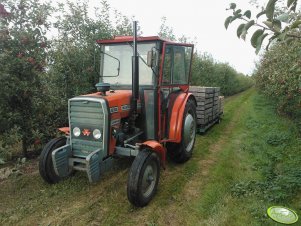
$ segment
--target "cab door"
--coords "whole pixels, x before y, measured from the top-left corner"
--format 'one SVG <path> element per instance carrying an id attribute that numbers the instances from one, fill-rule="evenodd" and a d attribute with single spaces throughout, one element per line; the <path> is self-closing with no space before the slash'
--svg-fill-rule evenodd
<path id="1" fill-rule="evenodd" d="M 169 139 L 166 131 L 169 131 L 168 119 L 173 102 L 180 93 L 187 92 L 189 87 L 190 79 L 191 64 L 193 51 L 193 45 L 188 44 L 184 44 L 164 43 L 163 48 L 163 54 L 162 59 L 163 59 L 160 77 L 160 93 L 159 97 L 160 101 L 159 124 L 159 128 L 160 138 L 163 140 Z"/>

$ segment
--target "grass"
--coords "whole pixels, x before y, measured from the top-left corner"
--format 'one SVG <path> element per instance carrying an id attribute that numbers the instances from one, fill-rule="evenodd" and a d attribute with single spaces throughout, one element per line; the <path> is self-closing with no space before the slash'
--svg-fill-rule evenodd
<path id="1" fill-rule="evenodd" d="M 44 183 L 38 174 L 36 162 L 26 163 L 25 168 L 34 165 L 33 170 L 20 176 L 12 177 L 7 180 L 0 182 L 0 225 L 7 225 L 210 225 L 232 226 L 239 225 L 278 225 L 266 216 L 266 210 L 269 206 L 277 204 L 285 205 L 296 210 L 300 214 L 300 207 L 301 195 L 299 191 L 300 185 L 299 163 L 300 143 L 295 127 L 291 122 L 278 116 L 268 102 L 252 88 L 238 95 L 227 98 L 225 106 L 225 115 L 221 124 L 216 125 L 203 136 L 198 135 L 193 156 L 187 163 L 179 165 L 168 162 L 166 170 L 161 172 L 158 192 L 153 201 L 145 208 L 135 208 L 128 203 L 126 196 L 126 188 L 127 174 L 131 161 L 123 160 L 118 168 L 104 175 L 99 183 L 91 185 L 84 174 L 78 172 L 74 177 L 55 185 L 51 186 Z"/>

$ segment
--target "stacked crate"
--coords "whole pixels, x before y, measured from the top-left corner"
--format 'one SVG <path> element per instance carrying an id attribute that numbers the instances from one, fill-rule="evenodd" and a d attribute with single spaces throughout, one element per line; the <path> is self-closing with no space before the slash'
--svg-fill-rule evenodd
<path id="1" fill-rule="evenodd" d="M 220 114 L 223 114 L 224 104 L 224 96 L 219 96 L 218 107 Z"/>
<path id="2" fill-rule="evenodd" d="M 219 97 L 220 89 L 219 87 L 208 87 L 190 86 L 189 92 L 190 91 L 196 97 L 197 103 L 197 124 L 201 126 L 205 126 L 210 123 L 216 119 L 222 114 L 223 110 L 223 102 L 221 98 Z"/>

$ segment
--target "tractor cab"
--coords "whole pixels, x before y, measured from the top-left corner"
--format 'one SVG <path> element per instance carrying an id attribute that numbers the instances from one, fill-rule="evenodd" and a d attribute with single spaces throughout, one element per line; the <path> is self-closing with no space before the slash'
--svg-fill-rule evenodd
<path id="1" fill-rule="evenodd" d="M 193 45 L 176 43 L 165 40 L 157 36 L 149 37 L 137 37 L 138 74 L 139 92 L 139 107 L 142 106 L 142 113 L 141 117 L 144 122 L 145 135 L 145 139 L 154 139 L 159 140 L 168 139 L 169 135 L 166 129 L 169 125 L 165 125 L 167 121 L 162 120 L 167 117 L 169 104 L 181 93 L 188 93 L 191 65 L 193 50 Z M 100 83 L 110 84 L 111 91 L 124 90 L 132 90 L 134 82 L 132 82 L 133 78 L 133 61 L 134 37 L 130 36 L 118 36 L 113 39 L 107 40 L 98 40 L 97 42 L 100 46 L 101 57 L 100 64 Z"/>
<path id="2" fill-rule="evenodd" d="M 191 59 L 192 61 L 193 45 L 191 44 L 183 44 L 171 42 L 160 38 L 157 36 L 153 36 L 149 37 L 137 37 L 137 52 L 139 60 L 139 87 L 181 87 L 189 85 Z M 132 72 L 133 40 L 133 36 L 121 36 L 111 40 L 98 40 L 97 42 L 101 47 L 100 81 L 106 83 L 110 83 L 113 89 L 131 89 L 132 85 Z"/>
<path id="3" fill-rule="evenodd" d="M 166 155 L 176 162 L 185 162 L 191 157 L 195 141 L 196 131 L 196 99 L 189 91 L 190 71 L 193 52 L 193 45 L 176 43 L 164 40 L 156 36 L 148 37 L 136 37 L 136 22 L 134 22 L 134 36 L 117 37 L 110 40 L 98 40 L 101 55 L 99 81 L 96 86 L 98 92 L 79 96 L 69 99 L 68 106 L 69 128 L 60 129 L 67 133 L 65 137 L 53 139 L 45 146 L 41 154 L 39 167 L 42 178 L 49 183 L 56 183 L 71 175 L 73 171 L 78 170 L 86 172 L 90 182 L 98 182 L 102 173 L 111 168 L 115 158 L 120 157 L 135 157 L 129 173 L 127 192 L 129 201 L 136 206 L 146 206 L 156 193 L 161 167 L 165 168 Z"/>

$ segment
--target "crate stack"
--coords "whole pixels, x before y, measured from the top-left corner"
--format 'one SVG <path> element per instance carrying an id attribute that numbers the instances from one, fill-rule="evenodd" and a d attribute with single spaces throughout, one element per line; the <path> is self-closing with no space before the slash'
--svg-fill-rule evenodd
<path id="1" fill-rule="evenodd" d="M 224 104 L 224 96 L 219 96 L 218 107 L 220 114 L 223 114 Z"/>
<path id="2" fill-rule="evenodd" d="M 189 92 L 190 91 L 196 97 L 197 103 L 197 124 L 200 126 L 205 126 L 207 125 L 216 119 L 222 114 L 223 110 L 223 100 L 224 99 L 219 96 L 220 92 L 220 88 L 218 87 L 206 87 L 194 86 L 190 86 Z"/>

